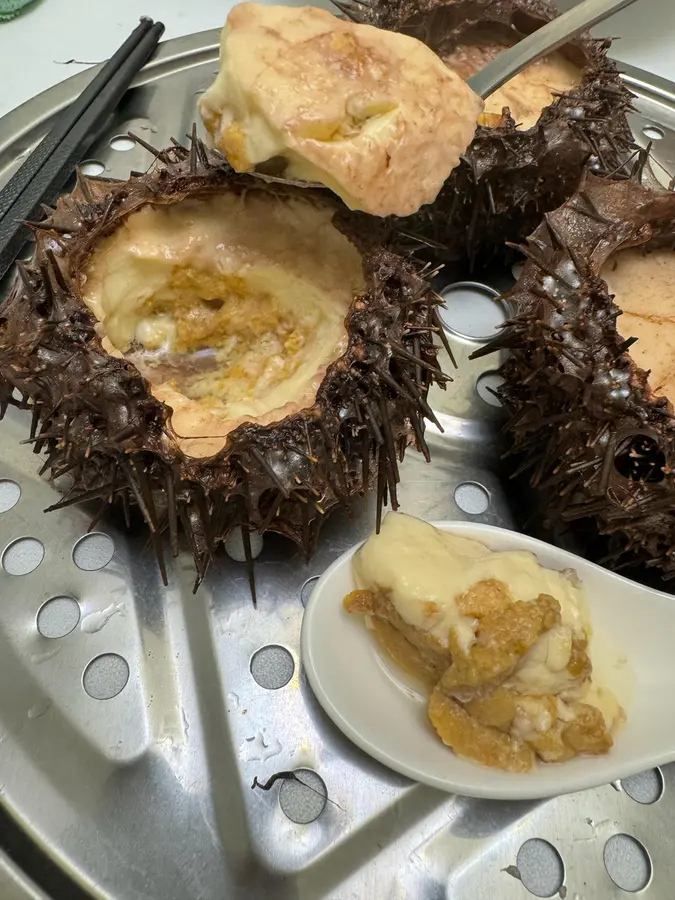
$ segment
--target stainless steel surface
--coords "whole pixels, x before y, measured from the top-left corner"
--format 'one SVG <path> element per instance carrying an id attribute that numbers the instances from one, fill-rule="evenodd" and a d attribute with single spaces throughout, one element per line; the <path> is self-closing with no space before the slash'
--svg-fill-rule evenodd
<path id="1" fill-rule="evenodd" d="M 626 84 L 636 95 L 634 103 L 635 113 L 630 117 L 631 125 L 637 142 L 644 147 L 651 143 L 652 167 L 657 178 L 666 186 L 670 186 L 675 174 L 675 86 L 671 83 L 649 75 L 640 70 L 622 63 L 623 78 Z"/>
<path id="2" fill-rule="evenodd" d="M 5 900 L 49 900 L 48 896 L 31 881 L 7 855 L 0 851 L 0 899 Z"/>
<path id="3" fill-rule="evenodd" d="M 635 2 L 635 0 L 584 0 L 581 3 L 546 24 L 511 47 L 501 52 L 481 70 L 469 78 L 468 82 L 476 94 L 485 99 L 493 93 L 507 81 L 516 75 L 530 64 L 556 49 L 573 37 Z"/>
<path id="4" fill-rule="evenodd" d="M 79 544 L 91 520 L 87 508 L 43 515 L 56 491 L 36 474 L 42 461 L 19 442 L 27 436 L 27 416 L 13 411 L 0 428 L 0 553 L 19 538 L 31 538 L 44 546 L 42 563 L 26 576 L 0 571 L 0 847 L 17 861 L 7 865 L 0 854 L 0 900 L 42 900 L 41 889 L 54 900 L 238 900 L 431 900 L 492 897 L 515 900 L 554 889 L 569 900 L 600 900 L 624 896 L 605 870 L 605 858 L 615 877 L 630 888 L 650 877 L 644 897 L 670 897 L 675 837 L 675 767 L 627 783 L 541 803 L 493 803 L 448 796 L 411 783 L 366 758 L 331 725 L 309 692 L 298 655 L 303 605 L 321 569 L 371 528 L 372 508 L 351 523 L 338 516 L 328 523 L 316 557 L 307 566 L 286 542 L 266 537 L 258 562 L 259 604 L 252 610 L 243 564 L 226 557 L 193 597 L 191 560 L 182 556 L 171 573 L 170 588 L 162 588 L 142 535 L 127 535 L 110 520 L 99 527 L 114 543 L 114 555 L 108 563 L 105 538 Z M 432 518 L 470 518 L 489 501 L 479 520 L 510 526 L 510 513 L 494 468 L 494 429 L 499 413 L 488 392 L 498 360 L 467 361 L 477 341 L 449 334 L 459 364 L 454 385 L 432 397 L 446 434 L 431 431 L 432 466 L 411 453 L 403 466 L 403 509 Z M 217 33 L 206 33 L 166 44 L 91 152 L 110 175 L 120 177 L 149 163 L 145 150 L 112 150 L 110 139 L 131 129 L 159 147 L 190 129 L 197 95 L 211 82 L 217 65 Z M 79 76 L 6 117 L 0 129 L 0 171 L 4 180 L 84 82 Z M 661 100 L 646 96 L 637 126 L 658 125 L 669 142 L 673 134 L 655 112 Z M 250 789 L 253 780 L 299 768 L 302 783 L 277 783 L 268 792 Z M 37 545 L 15 544 L 15 567 L 28 568 Z M 612 836 L 630 834 L 648 849 L 649 864 L 637 845 Z M 485 323 L 475 321 L 473 334 L 484 335 Z M 16 866 L 29 870 L 35 888 Z"/>

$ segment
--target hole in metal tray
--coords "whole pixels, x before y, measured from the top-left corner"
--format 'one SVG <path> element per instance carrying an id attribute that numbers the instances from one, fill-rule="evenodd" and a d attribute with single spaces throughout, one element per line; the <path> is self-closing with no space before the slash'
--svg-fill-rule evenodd
<path id="1" fill-rule="evenodd" d="M 77 541 L 73 549 L 73 560 L 78 568 L 87 571 L 96 571 L 102 569 L 112 560 L 114 553 L 114 544 L 111 538 L 106 534 L 98 532 L 93 532 L 86 535 Z"/>
<path id="2" fill-rule="evenodd" d="M 255 652 L 250 663 L 250 670 L 254 679 L 261 687 L 271 690 L 276 690 L 285 686 L 291 679 L 295 670 L 295 664 L 292 654 L 285 648 L 279 645 L 268 645 Z"/>
<path id="3" fill-rule="evenodd" d="M 116 151 L 127 152 L 131 150 L 136 146 L 136 142 L 126 135 L 119 135 L 112 138 L 109 142 L 110 148 Z"/>
<path id="4" fill-rule="evenodd" d="M 290 820 L 299 824 L 308 824 L 316 820 L 326 807 L 328 792 L 324 781 L 317 773 L 310 769 L 298 769 L 294 771 L 295 779 L 288 778 L 284 780 L 279 791 L 279 803 L 283 812 Z"/>
<path id="5" fill-rule="evenodd" d="M 300 597 L 303 608 L 307 605 L 315 586 L 319 579 L 319 575 L 308 578 L 301 587 Z"/>
<path id="6" fill-rule="evenodd" d="M 224 542 L 225 551 L 230 558 L 237 562 L 244 562 L 246 558 L 241 527 L 237 527 L 229 533 Z M 250 545 L 252 558 L 255 559 L 261 552 L 263 548 L 263 536 L 257 531 L 250 531 Z"/>
<path id="7" fill-rule="evenodd" d="M 454 494 L 455 502 L 461 511 L 471 515 L 480 515 L 488 510 L 490 503 L 490 497 L 488 491 L 480 484 L 476 482 L 464 482 L 456 487 Z"/>
<path id="8" fill-rule="evenodd" d="M 26 575 L 36 570 L 43 560 L 46 551 L 42 542 L 32 537 L 21 537 L 9 544 L 2 555 L 2 566 L 8 574 L 17 576 Z"/>
<path id="9" fill-rule="evenodd" d="M 38 611 L 37 618 L 37 630 L 45 638 L 55 639 L 63 637 L 71 633 L 78 625 L 81 613 L 78 602 L 70 596 L 58 596 L 47 600 Z"/>
<path id="10" fill-rule="evenodd" d="M 480 375 L 476 382 L 476 388 L 477 392 L 483 401 L 491 406 L 500 407 L 502 406 L 501 402 L 495 394 L 496 389 L 503 384 L 504 380 L 500 373 L 496 371 L 487 371 Z"/>
<path id="11" fill-rule="evenodd" d="M 486 341 L 494 337 L 497 329 L 506 319 L 505 308 L 501 302 L 495 302 L 499 294 L 494 288 L 478 282 L 464 281 L 451 284 L 441 290 L 440 295 L 444 301 L 443 306 L 439 307 L 439 315 L 446 329 L 469 340 Z"/>
<path id="12" fill-rule="evenodd" d="M 555 847 L 547 841 L 539 838 L 534 838 L 524 842 L 518 851 L 516 864 L 520 879 L 529 892 L 539 897 L 551 897 L 559 893 L 565 878 L 565 869 L 563 859 Z"/>
<path id="13" fill-rule="evenodd" d="M 21 494 L 21 489 L 18 483 L 10 479 L 0 479 L 0 513 L 6 512 L 13 508 L 19 501 Z"/>
<path id="14" fill-rule="evenodd" d="M 651 140 L 660 140 L 665 137 L 665 133 L 664 129 L 659 126 L 655 125 L 648 125 L 643 128 L 643 132 L 644 136 Z"/>
<path id="15" fill-rule="evenodd" d="M 118 695 L 125 687 L 129 678 L 129 666 L 125 659 L 117 654 L 107 653 L 94 658 L 87 666 L 83 674 L 83 685 L 87 694 L 94 699 L 103 700 L 111 699 Z"/>
<path id="16" fill-rule="evenodd" d="M 80 164 L 79 169 L 84 176 L 94 177 L 102 175 L 105 171 L 105 165 L 101 162 L 97 160 L 85 160 Z"/>
<path id="17" fill-rule="evenodd" d="M 630 798 L 639 803 L 645 805 L 650 805 L 660 800 L 663 795 L 665 786 L 662 771 L 658 768 L 654 768 L 621 780 L 621 786 L 623 790 Z"/>
<path id="18" fill-rule="evenodd" d="M 614 835 L 607 840 L 603 852 L 603 857 L 607 873 L 615 884 L 621 889 L 628 892 L 637 892 L 642 890 L 648 885 L 652 875 L 652 864 L 648 852 L 642 843 L 632 836 L 622 833 Z"/>

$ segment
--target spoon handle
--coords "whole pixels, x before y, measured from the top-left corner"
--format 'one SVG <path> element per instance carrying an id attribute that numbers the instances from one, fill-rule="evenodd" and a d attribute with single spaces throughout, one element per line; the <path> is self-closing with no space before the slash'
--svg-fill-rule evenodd
<path id="1" fill-rule="evenodd" d="M 469 78 L 468 83 L 475 93 L 485 99 L 505 83 L 533 62 L 557 48 L 579 33 L 586 30 L 612 14 L 632 4 L 636 0 L 584 0 L 576 6 L 541 27 L 506 50 L 500 53 L 480 71 Z"/>

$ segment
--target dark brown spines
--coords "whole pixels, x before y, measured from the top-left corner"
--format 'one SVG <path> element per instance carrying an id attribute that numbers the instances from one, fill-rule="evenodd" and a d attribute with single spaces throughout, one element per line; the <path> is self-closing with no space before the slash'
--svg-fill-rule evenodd
<path id="1" fill-rule="evenodd" d="M 605 57 L 609 42 L 577 38 L 563 49 L 584 72 L 581 85 L 557 98 L 530 130 L 518 130 L 512 118 L 505 116 L 497 127 L 478 127 L 474 139 L 434 203 L 415 216 L 397 223 L 401 230 L 433 242 L 437 255 L 449 261 L 467 262 L 474 269 L 505 261 L 511 254 L 504 242 L 523 240 L 538 225 L 544 213 L 558 207 L 577 189 L 587 162 L 597 174 L 622 173 L 622 164 L 635 147 L 626 117 L 632 96 L 620 80 L 615 64 Z M 513 38 L 529 33 L 557 15 L 552 4 L 541 0 L 356 0 L 338 6 L 352 18 L 386 29 L 407 33 L 424 41 L 442 57 L 486 27 Z"/>
<path id="2" fill-rule="evenodd" d="M 675 422 L 670 399 L 653 394 L 646 372 L 637 367 L 630 356 L 631 336 L 616 329 L 619 311 L 598 272 L 615 251 L 632 246 L 675 247 L 675 194 L 661 189 L 649 189 L 631 181 L 612 182 L 589 175 L 582 190 L 559 209 L 549 213 L 524 247 L 528 258 L 519 281 L 508 296 L 518 311 L 496 343 L 512 351 L 503 369 L 505 383 L 499 392 L 511 418 L 503 431 L 512 475 L 527 476 L 546 531 L 564 538 L 566 531 L 581 538 L 577 548 L 614 567 L 657 567 L 668 579 L 675 575 Z"/>
<path id="3" fill-rule="evenodd" d="M 3 413 L 9 403 L 33 409 L 31 437 L 35 452 L 46 453 L 45 472 L 72 475 L 73 487 L 54 508 L 94 499 L 101 509 L 137 507 L 146 522 L 164 575 L 163 553 L 177 554 L 179 530 L 186 533 L 201 581 L 218 547 L 235 527 L 281 532 L 311 554 L 324 515 L 337 505 L 349 507 L 383 476 L 393 506 L 398 475 L 397 457 L 412 442 L 422 450 L 427 387 L 447 379 L 438 369 L 432 331 L 426 330 L 437 297 L 411 265 L 379 246 L 375 222 L 342 210 L 334 222 L 362 250 L 367 290 L 355 299 L 347 317 L 348 351 L 329 367 L 312 408 L 272 425 L 243 424 L 230 434 L 221 452 L 204 460 L 184 455 L 170 429 L 170 409 L 151 394 L 149 386 L 132 363 L 106 354 L 96 333 L 94 318 L 80 297 L 80 276 L 94 247 L 130 213 L 147 203 L 170 203 L 224 191 L 264 190 L 287 196 L 299 190 L 237 175 L 194 139 L 190 148 L 175 146 L 158 155 L 158 165 L 149 173 L 123 182 L 79 177 L 77 187 L 36 230 L 36 265 L 21 270 L 0 310 L 0 395 Z M 329 194 L 311 192 L 317 203 L 335 203 Z M 15 388 L 22 399 L 11 398 Z"/>

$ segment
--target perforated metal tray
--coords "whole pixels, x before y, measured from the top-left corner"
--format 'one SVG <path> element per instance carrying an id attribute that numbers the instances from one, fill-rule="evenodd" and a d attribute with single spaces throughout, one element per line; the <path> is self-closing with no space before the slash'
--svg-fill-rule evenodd
<path id="1" fill-rule="evenodd" d="M 354 525 L 337 516 L 326 527 L 316 556 L 307 566 L 284 541 L 267 538 L 258 562 L 259 604 L 252 609 L 242 564 L 226 558 L 193 597 L 191 560 L 180 557 L 164 590 L 139 536 L 119 531 L 113 522 L 104 522 L 98 535 L 82 540 L 90 520 L 86 509 L 43 515 L 58 491 L 38 476 L 40 461 L 22 442 L 28 431 L 25 415 L 11 411 L 0 428 L 0 543 L 5 565 L 0 571 L 0 897 L 129 900 L 220 900 L 227 898 L 290 900 L 437 900 L 441 898 L 527 898 L 529 890 L 537 895 L 599 900 L 623 895 L 608 873 L 627 890 L 645 889 L 646 897 L 672 897 L 675 820 L 675 767 L 649 772 L 619 784 L 543 803 L 495 803 L 450 796 L 412 783 L 378 765 L 347 742 L 322 713 L 307 686 L 298 652 L 303 607 L 314 579 L 330 561 L 372 528 L 372 510 L 365 510 Z M 469 335 L 486 333 L 477 302 L 475 318 L 450 337 L 460 366 L 447 393 L 432 396 L 446 433 L 431 431 L 432 465 L 410 453 L 403 467 L 402 508 L 430 519 L 474 518 L 508 527 L 513 522 L 494 469 L 493 436 L 499 410 L 485 399 L 497 358 L 470 363 L 467 355 L 481 343 Z M 197 97 L 216 73 L 218 35 L 212 32 L 168 42 L 140 78 L 91 152 L 92 167 L 120 177 L 149 163 L 145 150 L 114 139 L 131 129 L 160 147 L 189 130 Z M 13 112 L 0 122 L 0 177 L 6 179 L 59 113 L 79 93 L 88 75 L 79 75 Z M 654 128 L 656 156 L 667 170 L 675 160 L 673 89 L 631 70 L 629 81 L 638 91 L 635 133 L 645 143 L 644 128 Z M 254 776 L 263 781 L 280 770 L 304 770 L 299 781 L 278 782 L 267 792 L 250 789 Z"/>

